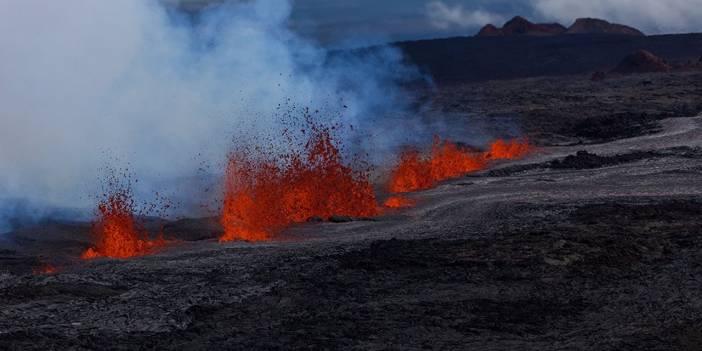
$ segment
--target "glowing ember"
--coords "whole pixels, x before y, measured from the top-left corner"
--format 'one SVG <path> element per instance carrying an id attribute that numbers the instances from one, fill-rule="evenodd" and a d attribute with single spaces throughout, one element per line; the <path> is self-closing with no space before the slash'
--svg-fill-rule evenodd
<path id="1" fill-rule="evenodd" d="M 357 172 L 342 162 L 341 155 L 328 129 L 313 126 L 308 140 L 302 152 L 290 154 L 276 160 L 262 160 L 252 158 L 250 153 L 236 153 L 231 155 L 226 169 L 224 201 L 221 222 L 225 232 L 220 238 L 221 242 L 237 240 L 257 241 L 266 240 L 293 223 L 303 222 L 314 217 L 328 218 L 334 215 L 361 217 L 373 216 L 378 214 L 377 202 L 367 173 Z"/>
<path id="2" fill-rule="evenodd" d="M 155 240 L 148 240 L 148 233 L 137 224 L 134 215 L 134 202 L 129 191 L 118 191 L 108 195 L 106 199 L 98 205 L 98 219 L 93 225 L 92 233 L 100 240 L 97 245 L 86 250 L 81 257 L 85 259 L 92 259 L 100 257 L 127 258 L 144 255 L 151 253 L 156 249 L 165 245 L 165 240 L 160 236 Z"/>
<path id="3" fill-rule="evenodd" d="M 58 272 L 58 270 L 56 267 L 47 264 L 41 267 L 33 269 L 32 273 L 35 275 L 50 275 L 54 274 Z"/>
<path id="4" fill-rule="evenodd" d="M 385 201 L 384 206 L 390 208 L 407 208 L 412 207 L 416 205 L 416 201 L 400 196 L 394 196 L 389 198 Z"/>
<path id="5" fill-rule="evenodd" d="M 514 159 L 522 157 L 529 153 L 533 149 L 528 142 L 515 140 L 511 141 L 498 140 L 491 144 L 490 150 L 485 152 L 478 152 L 458 145 L 449 141 L 443 141 L 436 136 L 429 156 L 423 157 L 417 150 L 409 150 L 402 153 L 396 167 L 392 172 L 388 188 L 391 193 L 401 193 L 427 189 L 434 187 L 437 182 L 457 177 L 486 168 L 491 160 L 504 159 Z"/>

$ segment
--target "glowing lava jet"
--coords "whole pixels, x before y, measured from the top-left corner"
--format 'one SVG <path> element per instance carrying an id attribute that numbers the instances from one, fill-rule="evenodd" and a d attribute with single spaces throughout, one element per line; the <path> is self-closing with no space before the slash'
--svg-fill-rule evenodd
<path id="1" fill-rule="evenodd" d="M 343 163 L 341 155 L 329 129 L 313 125 L 309 130 L 308 138 L 301 151 L 291 153 L 281 157 L 258 157 L 249 152 L 238 152 L 231 155 L 226 169 L 224 185 L 224 203 L 220 220 L 225 232 L 220 238 L 221 242 L 237 240 L 256 241 L 267 240 L 284 228 L 294 223 L 304 222 L 314 217 L 328 218 L 334 215 L 357 217 L 368 217 L 380 214 L 368 172 L 356 171 L 350 166 Z"/>
<path id="2" fill-rule="evenodd" d="M 498 140 L 492 143 L 488 151 L 482 152 L 470 149 L 440 138 L 435 137 L 430 153 L 425 158 L 419 151 L 410 149 L 402 153 L 396 166 L 391 174 L 388 189 L 391 193 L 404 193 L 432 188 L 440 181 L 458 177 L 465 174 L 485 169 L 491 161 L 502 159 L 518 159 L 531 152 L 534 148 L 525 140 L 514 140 L 510 141 Z"/>
<path id="3" fill-rule="evenodd" d="M 165 240 L 160 236 L 155 240 L 149 240 L 148 232 L 135 220 L 134 201 L 129 190 L 119 190 L 107 195 L 105 199 L 99 204 L 97 209 L 98 219 L 93 225 L 92 232 L 98 240 L 97 245 L 86 250 L 81 257 L 85 259 L 92 259 L 100 257 L 121 258 L 128 258 L 152 253 L 157 249 L 165 245 Z"/>

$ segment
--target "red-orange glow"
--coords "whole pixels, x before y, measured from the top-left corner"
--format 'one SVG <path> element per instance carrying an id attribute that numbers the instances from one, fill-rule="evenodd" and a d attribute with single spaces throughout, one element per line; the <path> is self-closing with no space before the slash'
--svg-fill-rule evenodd
<path id="1" fill-rule="evenodd" d="M 429 166 L 433 182 L 436 182 L 460 176 L 464 174 L 483 169 L 487 166 L 487 160 L 484 154 L 470 150 L 448 141 L 442 141 L 438 138 L 435 139 L 429 161 Z"/>
<path id="2" fill-rule="evenodd" d="M 475 152 L 468 150 L 453 143 L 435 138 L 430 154 L 424 158 L 417 150 L 410 150 L 402 153 L 399 162 L 391 174 L 389 189 L 390 193 L 400 193 L 433 188 L 437 182 L 484 168 L 487 161 L 482 153 Z"/>
<path id="3" fill-rule="evenodd" d="M 410 199 L 400 196 L 392 196 L 385 201 L 384 206 L 390 208 L 408 208 L 412 207 L 416 205 L 416 203 L 414 200 Z"/>
<path id="4" fill-rule="evenodd" d="M 111 194 L 98 206 L 98 220 L 94 223 L 92 232 L 99 240 L 96 246 L 88 249 L 81 255 L 83 259 L 94 259 L 100 257 L 127 258 L 149 254 L 158 248 L 165 245 L 165 241 L 161 236 L 155 240 L 149 240 L 147 231 L 137 225 L 134 215 L 133 200 L 128 192 L 124 191 Z"/>
<path id="5" fill-rule="evenodd" d="M 494 142 L 491 145 L 488 157 L 492 159 L 517 159 L 523 157 L 533 151 L 533 147 L 525 140 L 516 140 L 506 141 L 499 139 Z"/>
<path id="6" fill-rule="evenodd" d="M 47 264 L 41 267 L 33 269 L 32 273 L 35 275 L 50 275 L 54 274 L 58 272 L 58 270 L 56 267 Z"/>
<path id="7" fill-rule="evenodd" d="M 267 240 L 284 228 L 294 223 L 304 222 L 313 217 L 327 218 L 336 215 L 359 217 L 373 216 L 378 214 L 377 203 L 372 186 L 366 173 L 356 171 L 343 163 L 339 151 L 328 129 L 313 127 L 312 132 L 302 152 L 291 154 L 276 160 L 265 160 L 255 159 L 246 153 L 236 153 L 231 155 L 225 173 L 225 191 L 221 223 L 225 232 L 220 238 L 221 242 L 237 240 L 256 241 Z"/>
<path id="8" fill-rule="evenodd" d="M 391 178 L 389 185 L 389 191 L 392 193 L 399 193 L 430 188 L 434 186 L 434 180 L 432 176 L 432 171 L 430 165 L 430 161 L 423 159 L 420 153 L 415 150 L 409 150 L 402 153 L 396 168 L 392 171 Z"/>
<path id="9" fill-rule="evenodd" d="M 443 141 L 436 136 L 429 156 L 423 157 L 417 150 L 410 150 L 402 153 L 396 166 L 391 174 L 388 189 L 391 193 L 401 193 L 427 189 L 434 187 L 436 183 L 444 180 L 458 177 L 465 174 L 485 169 L 491 160 L 506 159 L 516 159 L 524 156 L 534 149 L 527 141 L 514 140 L 510 141 L 498 140 L 492 143 L 488 152 L 478 152 L 448 141 Z"/>

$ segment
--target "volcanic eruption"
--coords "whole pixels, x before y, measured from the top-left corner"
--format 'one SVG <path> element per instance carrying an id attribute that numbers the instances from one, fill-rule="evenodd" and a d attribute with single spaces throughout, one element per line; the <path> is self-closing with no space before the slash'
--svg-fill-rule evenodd
<path id="1" fill-rule="evenodd" d="M 97 218 L 92 227 L 92 233 L 98 240 L 97 246 L 88 248 L 82 255 L 82 259 L 92 259 L 100 257 L 121 258 L 128 258 L 152 253 L 157 249 L 165 245 L 162 233 L 156 240 L 150 240 L 148 233 L 135 216 L 135 203 L 129 187 L 116 189 L 104 195 L 104 199 L 97 205 Z"/>
<path id="2" fill-rule="evenodd" d="M 443 140 L 437 136 L 434 140 L 430 153 L 424 157 L 417 149 L 412 148 L 405 151 L 400 155 L 398 162 L 391 174 L 388 189 L 391 193 L 402 193 L 433 188 L 438 182 L 487 168 L 490 161 L 502 159 L 516 159 L 522 157 L 532 151 L 533 147 L 525 140 L 516 140 L 506 141 L 499 139 L 492 143 L 489 150 L 483 152 L 472 149 L 447 140 Z M 394 200 L 391 205 L 399 201 Z"/>
<path id="3" fill-rule="evenodd" d="M 358 217 L 366 217 L 378 215 L 378 210 L 375 195 L 367 171 L 358 171 L 343 162 L 339 147 L 334 139 L 331 128 L 312 124 L 305 132 L 307 139 L 301 151 L 295 151 L 276 157 L 268 157 L 247 152 L 236 152 L 231 154 L 226 169 L 224 184 L 224 201 L 221 219 L 224 233 L 219 240 L 223 242 L 235 240 L 257 241 L 266 240 L 291 224 L 306 221 L 311 218 L 328 218 L 335 215 Z"/>
<path id="4" fill-rule="evenodd" d="M 219 242 L 226 242 L 235 240 L 258 241 L 269 240 L 291 224 L 305 222 L 313 218 L 329 218 L 333 216 L 366 217 L 379 216 L 380 212 L 368 170 L 361 170 L 344 162 L 339 144 L 334 137 L 334 127 L 325 127 L 307 119 L 308 128 L 304 129 L 301 137 L 307 138 L 298 152 L 293 145 L 289 145 L 290 152 L 280 155 L 264 151 L 259 147 L 252 149 L 244 149 L 231 153 L 225 170 L 223 207 L 220 219 L 224 232 Z M 390 193 L 402 193 L 430 188 L 440 181 L 483 169 L 493 160 L 519 158 L 531 152 L 532 148 L 527 141 L 514 140 L 510 141 L 498 140 L 492 143 L 488 151 L 482 152 L 436 137 L 429 156 L 424 157 L 414 149 L 403 152 L 397 167 L 392 171 L 389 187 Z M 414 206 L 416 201 L 400 196 L 391 196 L 383 203 L 386 208 L 405 208 Z"/>

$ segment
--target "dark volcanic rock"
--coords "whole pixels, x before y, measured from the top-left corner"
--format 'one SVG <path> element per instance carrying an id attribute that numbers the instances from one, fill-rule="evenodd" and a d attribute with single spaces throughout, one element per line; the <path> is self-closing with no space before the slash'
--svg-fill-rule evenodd
<path id="1" fill-rule="evenodd" d="M 567 28 L 559 23 L 542 23 L 537 25 L 541 28 L 541 30 L 551 34 L 564 34 L 567 29 Z"/>
<path id="2" fill-rule="evenodd" d="M 644 36 L 644 33 L 637 29 L 627 26 L 619 24 L 610 23 L 604 20 L 592 18 L 578 18 L 572 26 L 565 31 L 566 34 L 618 34 L 625 35 Z"/>
<path id="3" fill-rule="evenodd" d="M 490 177 L 507 177 L 533 170 L 542 169 L 573 170 L 594 169 L 619 165 L 643 160 L 652 159 L 669 156 L 688 158 L 698 158 L 702 156 L 702 151 L 697 149 L 685 148 L 674 148 L 657 152 L 653 151 L 636 151 L 628 153 L 603 156 L 592 153 L 582 150 L 573 155 L 569 155 L 562 159 L 557 159 L 550 162 L 516 165 L 491 170 L 485 174 Z"/>
<path id="4" fill-rule="evenodd" d="M 499 135 L 512 124 L 499 126 L 506 121 L 519 124 L 523 134 L 538 146 L 586 144 L 597 143 L 649 134 L 661 129 L 658 121 L 666 118 L 699 115 L 702 111 L 702 72 L 681 72 L 669 74 L 650 74 L 623 76 L 614 75 L 601 82 L 592 82 L 589 75 L 567 79 L 546 77 L 526 80 L 494 81 L 487 83 L 471 83 L 442 87 L 430 102 L 431 110 L 427 113 L 434 119 L 454 123 L 462 119 L 461 115 L 486 116 L 484 123 L 498 129 L 492 134 Z M 492 41 L 484 37 L 482 41 Z"/>
<path id="5" fill-rule="evenodd" d="M 535 24 L 522 17 L 518 16 L 505 23 L 501 30 L 504 35 L 550 35 L 559 34 L 565 32 L 565 27 L 555 24 L 543 25 L 539 24 Z"/>
<path id="6" fill-rule="evenodd" d="M 659 130 L 659 126 L 656 120 L 658 117 L 643 113 L 615 113 L 607 115 L 602 115 L 585 118 L 579 121 L 572 127 L 562 131 L 565 134 L 573 135 L 578 138 L 593 141 L 611 141 L 616 139 L 633 137 L 635 136 L 653 133 Z"/>
<path id="7" fill-rule="evenodd" d="M 542 36 L 555 35 L 564 33 L 567 29 L 558 23 L 538 24 L 533 23 L 526 19 L 520 16 L 516 16 L 504 24 L 503 28 L 498 28 L 491 24 L 487 25 L 480 30 L 476 36 L 480 37 L 487 36 L 508 36 L 519 35 Z"/>
<path id="8" fill-rule="evenodd" d="M 611 73 L 628 74 L 663 72 L 670 72 L 673 67 L 663 59 L 645 50 L 639 50 L 624 58 L 624 59 Z"/>
<path id="9" fill-rule="evenodd" d="M 608 156 L 602 156 L 584 151 L 579 151 L 574 155 L 570 155 L 561 160 L 555 160 L 551 162 L 550 167 L 556 169 L 589 169 L 612 166 L 624 163 L 633 162 L 658 156 L 655 152 L 635 152 L 627 154 Z"/>
<path id="10" fill-rule="evenodd" d="M 598 71 L 594 73 L 593 74 L 591 77 L 591 80 L 594 81 L 602 81 L 606 79 L 606 73 L 601 71 Z"/>
<path id="11" fill-rule="evenodd" d="M 321 217 L 317 216 L 313 216 L 313 217 L 308 218 L 307 222 L 310 223 L 319 223 L 324 221 L 325 220 Z"/>
<path id="12" fill-rule="evenodd" d="M 351 217 L 338 215 L 332 215 L 334 216 L 329 217 L 329 221 L 333 223 L 345 223 L 354 221 L 355 220 Z"/>
<path id="13" fill-rule="evenodd" d="M 199 218 L 197 219 L 183 219 L 172 222 L 163 225 L 163 234 L 169 239 L 173 239 L 187 241 L 194 241 L 218 238 L 224 231 L 217 218 Z"/>
<path id="14" fill-rule="evenodd" d="M 665 59 L 671 62 L 697 61 L 700 56 L 699 48 L 702 47 L 702 34 L 685 34 L 650 36 L 598 34 L 580 34 L 576 35 L 501 35 L 466 37 L 413 41 L 393 44 L 403 51 L 407 59 L 432 78 L 439 85 L 492 80 L 507 80 L 530 77 L 555 76 L 587 74 L 597 71 L 608 71 L 617 66 L 626 55 L 641 49 L 656 53 L 665 54 Z M 368 50 L 368 54 L 374 54 L 380 47 Z"/>
<path id="15" fill-rule="evenodd" d="M 476 36 L 480 37 L 491 36 L 498 36 L 502 35 L 500 29 L 491 24 L 487 24 L 478 32 Z"/>
<path id="16" fill-rule="evenodd" d="M 569 29 L 558 23 L 548 23 L 536 24 L 520 16 L 516 16 L 504 24 L 502 28 L 498 28 L 491 24 L 487 25 L 480 30 L 476 36 L 480 37 L 487 36 L 504 36 L 521 35 L 544 36 L 566 34 L 613 34 L 639 36 L 644 36 L 644 33 L 635 28 L 624 25 L 612 23 L 601 19 L 591 18 L 578 18 Z"/>

